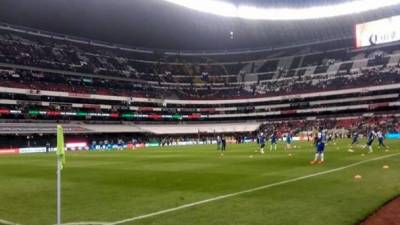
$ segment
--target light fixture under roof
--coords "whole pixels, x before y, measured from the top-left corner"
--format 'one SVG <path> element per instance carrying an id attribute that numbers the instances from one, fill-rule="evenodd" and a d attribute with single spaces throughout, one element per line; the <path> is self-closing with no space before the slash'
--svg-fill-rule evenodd
<path id="1" fill-rule="evenodd" d="M 369 11 L 400 4 L 400 0 L 357 0 L 341 3 L 323 6 L 319 6 L 303 8 L 264 8 L 252 6 L 242 5 L 237 6 L 231 3 L 218 0 L 163 0 L 195 10 L 221 16 L 257 20 L 299 20 L 316 19 L 334 17 L 355 14 Z"/>

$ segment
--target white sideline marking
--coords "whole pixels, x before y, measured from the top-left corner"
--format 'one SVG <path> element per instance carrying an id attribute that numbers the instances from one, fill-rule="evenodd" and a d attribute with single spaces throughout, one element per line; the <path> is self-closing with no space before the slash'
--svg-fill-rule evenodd
<path id="1" fill-rule="evenodd" d="M 207 199 L 200 201 L 187 204 L 172 208 L 151 213 L 122 220 L 113 222 L 106 222 L 101 225 L 116 225 L 139 220 L 152 217 L 159 215 L 164 214 L 175 211 L 188 208 L 199 205 L 215 201 L 240 195 L 257 191 L 285 184 L 292 183 L 298 181 L 303 180 L 314 177 L 339 171 L 343 170 L 363 164 L 370 162 L 392 157 L 395 156 L 400 155 L 400 153 L 393 154 L 379 157 L 362 161 L 345 166 L 334 169 L 329 170 L 316 173 L 286 180 L 258 187 L 242 191 L 224 195 L 218 196 L 213 198 Z M 64 225 L 81 225 L 78 221 L 77 223 L 73 223 L 63 224 Z"/>
<path id="2" fill-rule="evenodd" d="M 108 224 L 108 222 L 73 222 L 71 223 L 66 223 L 61 225 L 101 225 Z"/>
<path id="3" fill-rule="evenodd" d="M 0 220 L 0 224 L 7 225 L 20 225 L 20 224 L 5 220 L 1 219 Z"/>

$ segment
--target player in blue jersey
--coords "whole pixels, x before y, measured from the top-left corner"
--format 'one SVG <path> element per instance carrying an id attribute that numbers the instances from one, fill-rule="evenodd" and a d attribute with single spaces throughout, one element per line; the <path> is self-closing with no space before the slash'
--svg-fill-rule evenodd
<path id="1" fill-rule="evenodd" d="M 259 143 L 260 147 L 260 153 L 263 154 L 264 154 L 265 143 L 266 141 L 266 137 L 263 132 L 261 132 L 258 138 Z"/>
<path id="2" fill-rule="evenodd" d="M 352 141 L 351 145 L 357 144 L 358 143 L 359 133 L 357 131 L 354 131 L 353 135 L 352 133 Z"/>
<path id="3" fill-rule="evenodd" d="M 377 133 L 378 143 L 378 147 L 381 148 L 381 147 L 386 148 L 386 147 L 384 143 L 384 135 L 382 131 L 378 131 Z"/>
<path id="4" fill-rule="evenodd" d="M 287 132 L 289 133 L 286 135 L 286 150 L 288 150 L 292 148 L 291 144 L 292 140 L 292 136 L 291 132 Z"/>
<path id="5" fill-rule="evenodd" d="M 368 147 L 370 153 L 373 152 L 372 145 L 373 142 L 376 136 L 376 132 L 374 130 L 370 130 L 368 133 L 367 138 L 367 142 L 365 146 L 364 147 L 364 148 Z"/>
<path id="6" fill-rule="evenodd" d="M 324 163 L 324 157 L 325 145 L 327 141 L 327 138 L 326 131 L 325 131 L 321 129 L 316 138 L 316 151 L 314 160 L 309 163 L 312 164 L 312 165 L 317 163 L 320 164 Z"/>
<path id="7" fill-rule="evenodd" d="M 278 138 L 276 132 L 273 132 L 270 138 L 271 142 L 270 149 L 271 152 L 274 148 L 275 152 L 277 149 L 277 140 Z"/>

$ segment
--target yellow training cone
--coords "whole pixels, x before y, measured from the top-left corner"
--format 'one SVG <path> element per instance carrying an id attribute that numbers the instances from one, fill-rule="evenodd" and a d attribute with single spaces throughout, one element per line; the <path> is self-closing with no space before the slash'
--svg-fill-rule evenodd
<path id="1" fill-rule="evenodd" d="M 384 165 L 383 168 L 384 169 L 389 169 L 389 166 L 388 165 Z"/>

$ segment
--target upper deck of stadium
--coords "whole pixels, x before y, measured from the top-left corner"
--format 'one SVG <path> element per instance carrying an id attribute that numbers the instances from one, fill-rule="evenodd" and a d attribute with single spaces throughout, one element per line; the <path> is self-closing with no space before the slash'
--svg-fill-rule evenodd
<path id="1" fill-rule="evenodd" d="M 110 1 L 106 0 L 70 1 L 61 1 L 43 0 L 40 4 L 27 0 L 16 1 L 4 0 L 0 9 L 0 22 L 27 27 L 58 34 L 62 36 L 77 37 L 81 40 L 117 46 L 161 52 L 180 53 L 220 53 L 255 50 L 276 48 L 313 43 L 322 41 L 349 38 L 354 37 L 354 25 L 360 23 L 388 17 L 400 14 L 399 4 L 365 12 L 328 18 L 295 21 L 251 20 L 214 15 L 190 9 L 162 0 L 137 0 L 133 1 L 125 0 Z M 329 6 L 351 2 L 343 0 L 288 0 L 284 1 L 270 0 L 265 1 L 253 0 L 222 0 L 237 6 L 247 5 L 263 8 L 276 8 L 280 7 L 305 9 L 316 6 Z M 378 6 L 384 5 L 385 2 L 395 2 L 385 0 L 379 2 Z"/>

